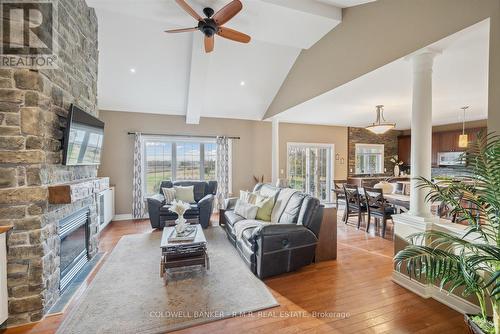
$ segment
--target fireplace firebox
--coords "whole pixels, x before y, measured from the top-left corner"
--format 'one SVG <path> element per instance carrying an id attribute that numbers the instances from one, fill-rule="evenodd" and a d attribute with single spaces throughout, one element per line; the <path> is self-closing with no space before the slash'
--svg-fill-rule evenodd
<path id="1" fill-rule="evenodd" d="M 89 223 L 90 211 L 88 207 L 77 211 L 59 221 L 60 253 L 60 291 L 64 290 L 87 262 L 89 259 Z"/>

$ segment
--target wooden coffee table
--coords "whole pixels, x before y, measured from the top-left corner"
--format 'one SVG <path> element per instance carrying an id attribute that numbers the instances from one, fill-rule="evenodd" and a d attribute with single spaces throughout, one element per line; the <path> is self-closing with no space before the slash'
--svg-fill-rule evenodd
<path id="1" fill-rule="evenodd" d="M 166 270 L 172 268 L 186 267 L 200 265 L 209 270 L 209 259 L 207 251 L 207 242 L 201 224 L 191 225 L 197 228 L 195 239 L 193 241 L 183 242 L 169 242 L 169 238 L 176 228 L 173 226 L 164 228 L 161 240 L 161 252 L 160 275 L 164 280 L 165 284 L 167 284 L 167 275 Z"/>

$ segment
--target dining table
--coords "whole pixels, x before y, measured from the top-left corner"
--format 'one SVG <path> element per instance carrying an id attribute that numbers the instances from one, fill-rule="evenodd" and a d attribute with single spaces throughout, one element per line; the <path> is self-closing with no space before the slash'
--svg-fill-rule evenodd
<path id="1" fill-rule="evenodd" d="M 393 205 L 399 213 L 404 212 L 408 212 L 410 208 L 410 197 L 409 195 L 399 194 L 384 194 L 384 199 L 385 197 L 386 201 Z"/>

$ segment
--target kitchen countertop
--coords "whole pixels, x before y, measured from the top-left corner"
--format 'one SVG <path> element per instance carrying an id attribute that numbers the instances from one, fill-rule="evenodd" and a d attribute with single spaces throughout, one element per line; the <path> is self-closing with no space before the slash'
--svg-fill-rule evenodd
<path id="1" fill-rule="evenodd" d="M 388 175 L 386 176 L 349 176 L 348 179 L 357 179 L 370 180 L 385 179 L 389 178 L 394 179 L 406 179 L 410 178 L 410 175 L 406 176 L 400 176 L 396 177 L 394 176 Z"/>

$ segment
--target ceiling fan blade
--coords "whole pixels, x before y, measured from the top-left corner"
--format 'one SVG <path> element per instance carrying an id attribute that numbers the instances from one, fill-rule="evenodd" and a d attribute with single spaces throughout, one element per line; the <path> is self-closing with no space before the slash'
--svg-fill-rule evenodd
<path id="1" fill-rule="evenodd" d="M 251 37 L 245 34 L 235 30 L 229 28 L 223 27 L 219 27 L 217 34 L 222 37 L 232 40 L 237 42 L 246 43 L 250 42 L 251 38 Z"/>
<path id="2" fill-rule="evenodd" d="M 208 37 L 209 36 L 205 36 L 204 42 L 205 48 L 206 53 L 209 53 L 213 51 L 214 47 L 214 36 Z"/>
<path id="3" fill-rule="evenodd" d="M 192 28 L 188 28 L 178 29 L 167 30 L 164 32 L 169 33 L 176 33 L 189 32 L 196 31 L 199 29 L 196 27 Z"/>
<path id="4" fill-rule="evenodd" d="M 187 4 L 185 0 L 175 0 L 178 5 L 182 8 L 190 15 L 198 21 L 202 21 L 204 19 L 198 14 L 197 14 L 195 10 L 188 4 Z"/>
<path id="5" fill-rule="evenodd" d="M 218 11 L 212 18 L 217 24 L 218 26 L 222 26 L 223 25 L 235 16 L 243 7 L 242 3 L 238 0 L 233 0 L 228 4 Z"/>

